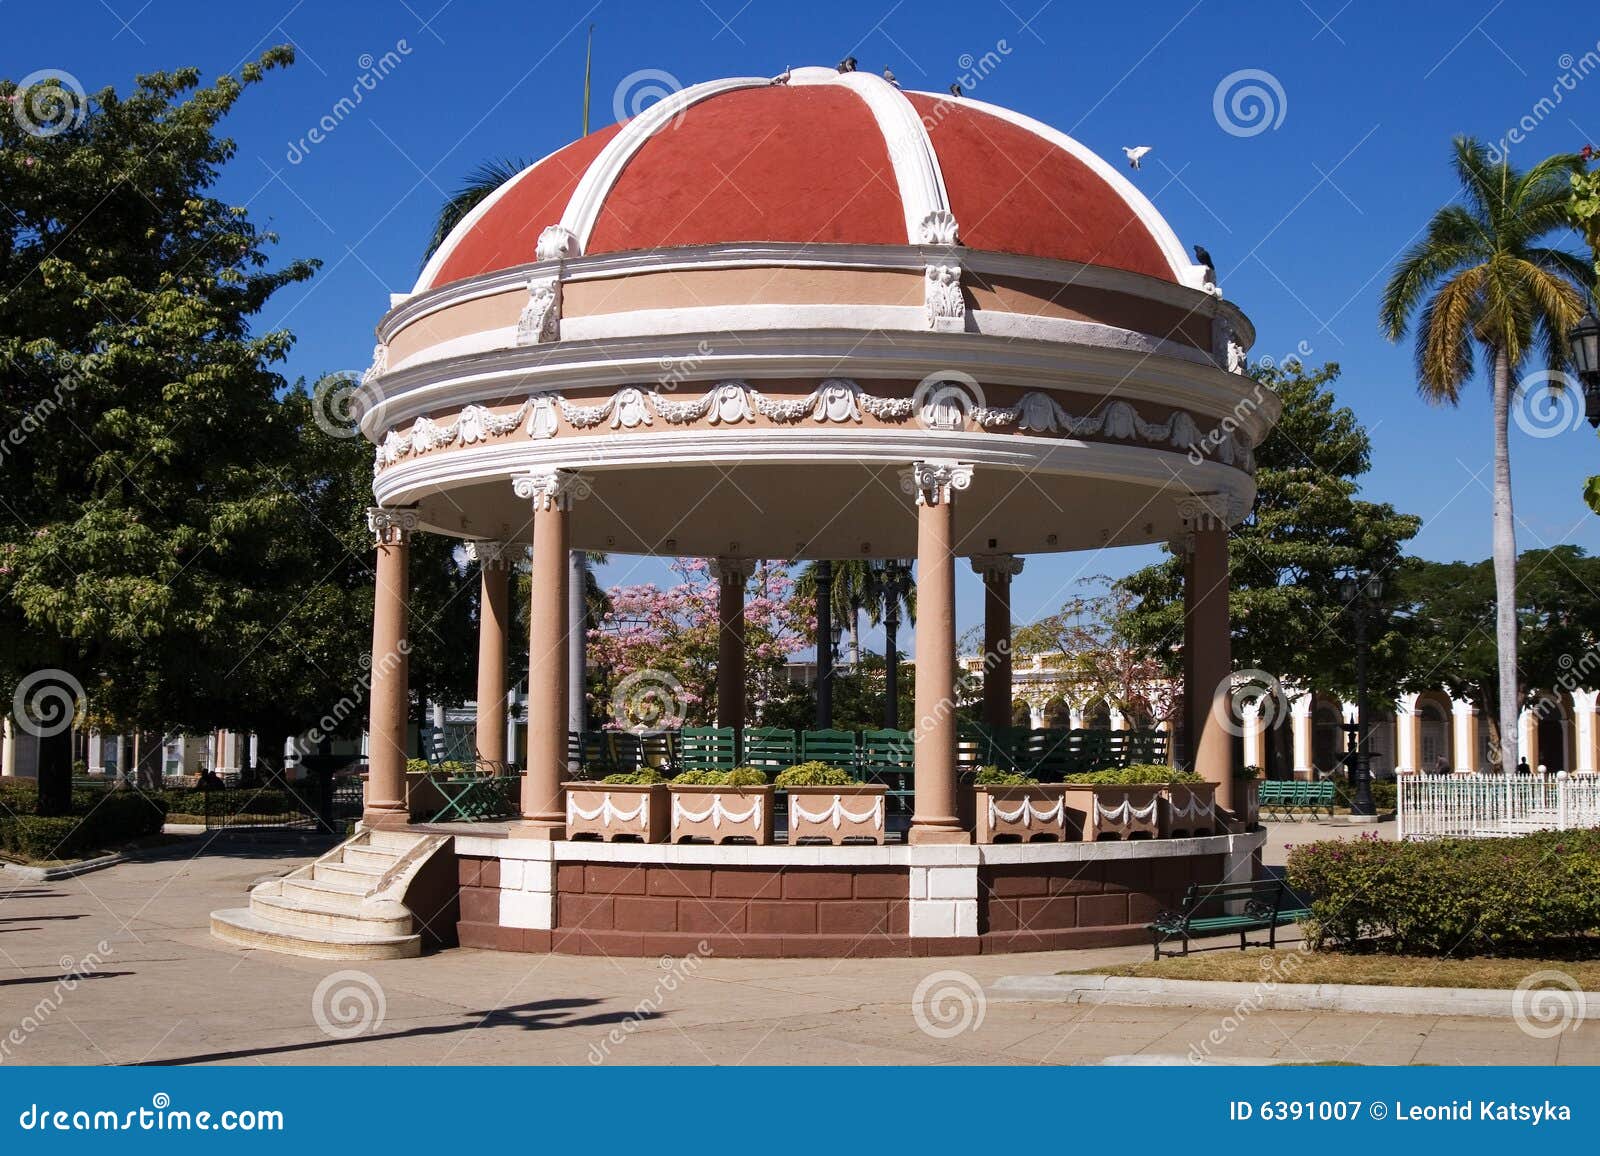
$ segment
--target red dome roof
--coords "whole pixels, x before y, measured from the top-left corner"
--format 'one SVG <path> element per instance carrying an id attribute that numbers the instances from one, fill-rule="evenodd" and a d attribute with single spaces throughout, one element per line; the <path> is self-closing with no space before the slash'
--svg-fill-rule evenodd
<path id="1" fill-rule="evenodd" d="M 633 119 L 574 142 L 523 171 L 459 225 L 423 271 L 417 291 L 533 261 L 540 235 L 555 225 L 571 234 L 567 255 L 745 242 L 837 243 L 903 245 L 920 241 L 917 222 L 936 209 L 954 213 L 960 243 L 966 247 L 1109 267 L 1199 288 L 1203 281 L 1164 219 L 1121 173 L 1071 139 L 1019 114 L 968 99 L 902 92 L 874 75 L 797 68 L 788 84 L 773 85 L 760 78 L 713 82 L 677 92 Z"/>

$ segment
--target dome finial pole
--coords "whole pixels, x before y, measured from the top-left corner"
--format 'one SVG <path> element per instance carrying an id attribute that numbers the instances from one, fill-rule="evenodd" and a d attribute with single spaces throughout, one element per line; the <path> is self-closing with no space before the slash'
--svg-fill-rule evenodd
<path id="1" fill-rule="evenodd" d="M 591 85 L 592 47 L 594 26 L 591 22 L 589 27 L 586 48 L 586 54 L 582 112 L 582 135 L 586 137 L 589 133 L 589 120 Z"/>

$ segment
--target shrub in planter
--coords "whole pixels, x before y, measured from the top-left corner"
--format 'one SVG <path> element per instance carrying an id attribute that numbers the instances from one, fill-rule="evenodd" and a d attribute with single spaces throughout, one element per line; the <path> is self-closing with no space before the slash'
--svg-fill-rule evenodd
<path id="1" fill-rule="evenodd" d="M 722 842 L 749 840 L 762 845 L 770 843 L 773 836 L 772 787 L 768 785 L 765 772 L 756 767 L 742 767 L 725 771 L 703 770 L 683 772 L 669 784 L 671 796 L 671 840 L 675 842 L 698 839 Z"/>
<path id="2" fill-rule="evenodd" d="M 1065 820 L 1070 830 L 1086 841 L 1110 839 L 1155 838 L 1161 834 L 1161 806 L 1164 788 L 1170 783 L 1186 781 L 1185 774 L 1167 766 L 1135 765 L 1067 776 L 1063 786 Z"/>
<path id="3" fill-rule="evenodd" d="M 859 783 L 845 770 L 820 762 L 811 762 L 786 769 L 777 776 L 776 784 L 785 790 L 788 798 L 789 842 L 822 841 L 839 844 L 849 841 L 883 842 L 886 785 Z"/>
<path id="4" fill-rule="evenodd" d="M 566 803 L 566 834 L 569 839 L 596 839 L 606 841 L 662 842 L 667 839 L 669 802 L 665 776 L 650 767 L 638 771 L 609 774 L 599 781 L 570 781 L 564 784 Z"/>
<path id="5" fill-rule="evenodd" d="M 1288 879 L 1295 892 L 1310 903 L 1313 916 L 1306 933 L 1315 948 L 1350 949 L 1360 944 L 1398 953 L 1432 955 L 1497 953 L 1546 954 L 1600 934 L 1600 830 L 1540 833 L 1515 838 L 1394 843 L 1367 836 L 1351 841 L 1327 841 L 1295 847 L 1289 856 Z"/>

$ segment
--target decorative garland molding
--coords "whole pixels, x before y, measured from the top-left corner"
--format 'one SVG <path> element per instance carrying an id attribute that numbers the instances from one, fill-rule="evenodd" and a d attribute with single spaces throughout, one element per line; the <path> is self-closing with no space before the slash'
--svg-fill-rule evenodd
<path id="1" fill-rule="evenodd" d="M 754 423 L 756 414 L 779 424 L 815 423 L 860 424 L 865 415 L 884 422 L 902 423 L 920 415 L 917 397 L 888 398 L 869 394 L 853 379 L 828 378 L 802 398 L 773 398 L 740 379 L 720 382 L 698 399 L 678 400 L 643 386 L 626 386 L 599 404 L 579 404 L 551 391 L 530 396 L 514 411 L 499 414 L 475 403 L 464 407 L 455 422 L 443 425 L 427 417 L 418 417 L 406 431 L 388 430 L 376 449 L 375 473 L 400 461 L 456 445 L 471 445 L 510 434 L 526 422 L 526 436 L 540 441 L 557 437 L 563 422 L 572 430 L 631 430 L 654 426 L 657 417 L 669 425 Z M 1030 391 L 1011 406 L 977 406 L 965 412 L 955 411 L 941 430 L 994 432 L 1012 429 L 1020 432 L 1138 441 L 1189 452 L 1204 444 L 1220 463 L 1253 472 L 1253 452 L 1249 437 L 1242 430 L 1204 435 L 1190 412 L 1176 409 L 1163 421 L 1148 421 L 1131 402 L 1115 398 L 1088 415 L 1072 415 L 1051 394 Z"/>

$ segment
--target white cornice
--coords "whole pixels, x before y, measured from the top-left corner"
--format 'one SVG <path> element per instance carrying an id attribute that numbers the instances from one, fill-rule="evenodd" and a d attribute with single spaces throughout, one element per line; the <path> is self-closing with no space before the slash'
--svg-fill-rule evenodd
<path id="1" fill-rule="evenodd" d="M 1256 444 L 1277 417 L 1279 402 L 1269 391 L 1235 413 L 1256 391 L 1254 380 L 1203 364 L 1124 348 L 1030 340 L 984 333 L 864 332 L 858 329 L 777 329 L 742 332 L 733 341 L 722 331 L 615 338 L 500 349 L 398 369 L 360 387 L 356 395 L 363 432 L 375 442 L 389 429 L 458 405 L 524 396 L 534 391 L 599 389 L 659 381 L 670 366 L 686 365 L 697 382 L 734 378 L 753 380 L 827 378 L 843 372 L 858 380 L 887 379 L 918 381 L 934 373 L 966 373 L 979 382 L 1145 400 L 1219 418 L 1231 415 Z"/>
<path id="2" fill-rule="evenodd" d="M 565 469 L 597 474 L 609 471 L 703 465 L 795 464 L 906 465 L 920 459 L 955 459 L 981 469 L 985 467 L 1131 483 L 1174 492 L 1175 498 L 1194 493 L 1231 496 L 1237 509 L 1248 510 L 1254 499 L 1255 483 L 1245 472 L 1209 459 L 1196 463 L 1186 454 L 1143 446 L 921 429 L 831 428 L 723 430 L 713 437 L 660 433 L 570 435 L 548 440 L 513 439 L 404 461 L 382 471 L 374 480 L 373 492 L 380 505 L 404 505 L 444 489 L 541 470 Z M 1148 540 L 1163 541 L 1166 533 L 1157 533 Z"/>
<path id="3" fill-rule="evenodd" d="M 570 283 L 650 273 L 743 268 L 829 268 L 923 272 L 927 263 L 946 251 L 939 246 L 800 243 L 771 242 L 726 244 L 610 253 L 570 258 L 559 264 L 564 282 Z M 1225 315 L 1246 347 L 1254 342 L 1254 327 L 1236 306 L 1209 293 L 1145 275 L 1107 267 L 1018 254 L 961 249 L 962 268 L 974 274 L 1014 277 L 1088 289 L 1102 289 L 1189 310 L 1204 317 Z M 404 299 L 379 320 L 380 339 L 388 341 L 402 329 L 442 309 L 487 296 L 525 290 L 530 277 L 555 273 L 558 262 L 530 262 L 461 280 Z"/>

